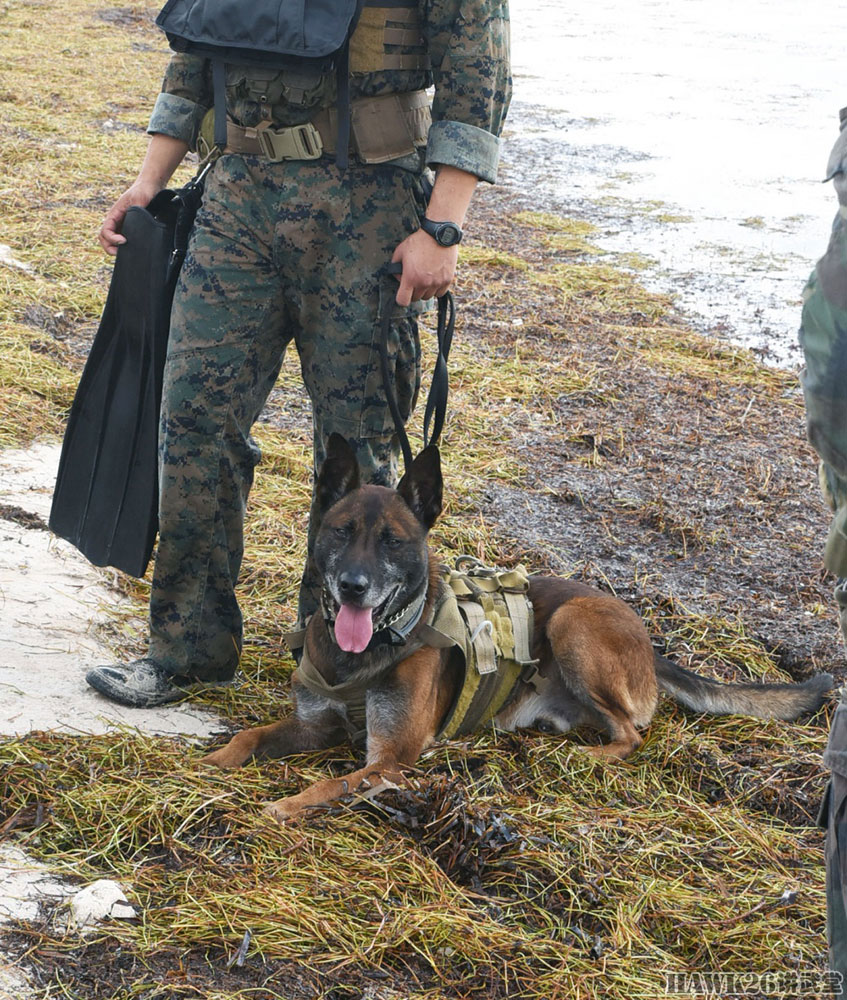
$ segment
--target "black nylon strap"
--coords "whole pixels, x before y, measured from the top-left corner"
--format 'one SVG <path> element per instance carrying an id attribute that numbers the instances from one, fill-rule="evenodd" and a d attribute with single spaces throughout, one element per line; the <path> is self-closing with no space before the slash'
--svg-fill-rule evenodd
<path id="1" fill-rule="evenodd" d="M 383 312 L 378 346 L 379 348 L 381 371 L 384 391 L 403 453 L 405 471 L 410 470 L 413 459 L 411 448 L 402 417 L 400 413 L 393 382 L 389 369 L 388 347 L 393 307 L 396 291 L 396 280 L 391 276 L 402 272 L 402 264 L 391 263 L 386 270 L 386 274 L 380 294 L 380 302 Z"/>
<path id="2" fill-rule="evenodd" d="M 167 287 L 172 295 L 187 251 L 188 245 L 195 218 L 203 196 L 206 175 L 213 165 L 207 162 L 185 187 L 173 193 L 174 200 L 178 203 L 176 222 L 174 231 L 173 250 L 168 264 L 167 279 Z"/>
<path id="3" fill-rule="evenodd" d="M 349 151 L 352 113 L 350 83 L 349 57 L 350 39 L 359 21 L 363 5 L 363 0 L 358 0 L 353 18 L 350 24 L 345 42 L 337 57 L 337 98 L 336 105 L 338 125 L 336 144 L 336 165 L 341 170 L 346 170 L 349 165 Z"/>
<path id="4" fill-rule="evenodd" d="M 220 59 L 212 59 L 214 110 L 214 144 L 221 150 L 226 149 L 227 141 L 226 96 L 226 76 L 225 63 Z"/>
<path id="5" fill-rule="evenodd" d="M 424 424 L 424 445 L 438 443 L 445 419 L 449 392 L 447 361 L 452 342 L 455 323 L 455 306 L 452 294 L 450 290 L 438 299 L 438 315 L 437 334 L 438 352 L 425 411 Z M 382 292 L 380 296 L 383 312 L 378 346 L 384 391 L 403 453 L 406 472 L 410 469 L 413 459 L 410 444 L 399 409 L 389 368 L 388 345 L 392 316 L 392 308 L 396 292 L 396 282 L 393 276 L 402 273 L 402 264 L 392 262 L 386 269 Z M 429 422 L 434 416 L 433 435 L 429 437 Z"/>
<path id="6" fill-rule="evenodd" d="M 351 126 L 351 106 L 349 68 L 349 35 L 338 57 L 337 74 L 337 117 L 338 123 L 336 143 L 336 165 L 341 170 L 347 170 L 349 163 L 349 150 Z"/>
<path id="7" fill-rule="evenodd" d="M 437 335 L 438 352 L 425 411 L 423 429 L 424 446 L 438 443 L 446 415 L 449 388 L 447 364 L 455 326 L 455 304 L 452 294 L 449 290 L 438 299 L 438 312 Z M 429 423 L 434 415 L 433 436 L 429 438 Z"/>

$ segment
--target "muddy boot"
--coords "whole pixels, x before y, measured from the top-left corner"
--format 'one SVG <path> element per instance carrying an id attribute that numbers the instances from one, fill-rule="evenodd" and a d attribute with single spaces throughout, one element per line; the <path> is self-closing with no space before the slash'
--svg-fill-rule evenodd
<path id="1" fill-rule="evenodd" d="M 113 701 L 126 706 L 142 708 L 154 707 L 183 699 L 193 692 L 205 689 L 225 686 L 229 681 L 200 682 L 186 677 L 177 677 L 169 674 L 150 659 L 140 659 L 126 665 L 98 666 L 86 674 L 86 681 L 97 691 Z"/>

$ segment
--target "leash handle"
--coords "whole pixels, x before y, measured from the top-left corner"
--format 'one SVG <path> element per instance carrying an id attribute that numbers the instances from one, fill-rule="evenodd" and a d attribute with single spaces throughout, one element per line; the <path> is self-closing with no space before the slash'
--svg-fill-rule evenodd
<path id="1" fill-rule="evenodd" d="M 423 433 L 425 446 L 438 443 L 445 420 L 449 390 L 447 362 L 452 342 L 455 325 L 455 305 L 452 294 L 449 290 L 438 298 L 438 312 L 437 337 L 438 351 L 425 411 Z M 403 453 L 405 469 L 410 469 L 413 460 L 411 448 L 403 420 L 401 416 L 389 370 L 388 349 L 395 285 L 390 279 L 395 275 L 402 273 L 402 263 L 392 262 L 386 267 L 385 274 L 391 283 L 386 285 L 387 292 L 379 339 L 379 350 L 383 385 L 386 397 Z M 433 421 L 433 432 L 430 438 L 429 425 Z"/>
<path id="2" fill-rule="evenodd" d="M 452 342 L 455 325 L 455 304 L 452 294 L 449 290 L 438 299 L 437 343 L 438 351 L 425 410 L 423 429 L 424 446 L 438 443 L 445 420 L 449 391 L 449 385 L 447 363 Z M 432 437 L 430 439 L 429 433 L 430 420 L 434 417 Z"/>
<path id="3" fill-rule="evenodd" d="M 381 371 L 384 391 L 403 453 L 405 471 L 409 470 L 413 461 L 410 443 L 400 411 L 389 369 L 388 346 L 392 316 L 395 283 L 390 276 L 401 272 L 402 264 L 390 263 L 386 271 L 385 297 L 380 296 L 382 303 L 383 313 L 378 347 L 379 348 Z"/>

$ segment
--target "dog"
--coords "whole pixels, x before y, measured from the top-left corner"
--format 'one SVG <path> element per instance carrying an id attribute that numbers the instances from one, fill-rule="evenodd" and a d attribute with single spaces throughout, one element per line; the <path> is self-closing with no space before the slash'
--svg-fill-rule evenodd
<path id="1" fill-rule="evenodd" d="M 442 575 L 427 546 L 427 534 L 441 512 L 443 483 L 438 449 L 430 445 L 417 456 L 396 489 L 361 484 L 353 448 L 342 436 L 332 434 L 315 489 L 320 522 L 314 546 L 314 563 L 323 582 L 323 608 L 310 619 L 305 635 L 304 656 L 313 666 L 310 681 L 303 672 L 303 662 L 293 676 L 294 714 L 278 723 L 238 732 L 227 745 L 203 758 L 206 763 L 223 768 L 237 768 L 252 758 L 277 758 L 338 745 L 351 735 L 349 702 L 359 702 L 366 724 L 366 765 L 342 777 L 319 781 L 298 794 L 270 804 L 265 811 L 281 823 L 348 796 L 370 797 L 403 781 L 404 772 L 436 738 L 462 686 L 462 674 L 448 644 L 429 642 L 435 633 L 428 623 L 444 588 Z M 727 684 L 697 676 L 655 652 L 641 618 L 621 600 L 579 582 L 552 576 L 531 576 L 528 593 L 534 619 L 532 655 L 538 666 L 535 680 L 520 679 L 493 721 L 504 730 L 530 727 L 560 734 L 585 724 L 606 732 L 609 742 L 586 749 L 592 754 L 624 758 L 638 748 L 656 709 L 660 690 L 693 711 L 789 720 L 818 709 L 834 682 L 827 673 L 798 684 Z"/>

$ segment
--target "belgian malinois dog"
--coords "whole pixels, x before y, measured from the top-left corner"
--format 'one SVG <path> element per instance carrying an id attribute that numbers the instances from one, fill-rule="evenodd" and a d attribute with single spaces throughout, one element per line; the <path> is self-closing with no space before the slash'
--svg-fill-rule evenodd
<path id="1" fill-rule="evenodd" d="M 425 540 L 443 505 L 439 451 L 433 445 L 421 451 L 395 490 L 360 483 L 356 458 L 346 439 L 333 434 L 317 482 L 317 499 L 321 520 L 314 551 L 315 564 L 323 580 L 324 608 L 310 619 L 305 638 L 305 652 L 328 685 L 352 685 L 363 692 L 366 715 L 366 765 L 344 777 L 327 779 L 266 807 L 270 815 L 281 822 L 349 795 L 369 797 L 402 781 L 404 768 L 415 764 L 423 750 L 433 742 L 462 682 L 446 649 L 415 642 L 444 584 Z M 494 722 L 505 731 L 528 726 L 559 734 L 584 724 L 607 732 L 610 741 L 587 749 L 592 754 L 626 757 L 642 743 L 641 734 L 654 716 L 660 689 L 693 711 L 791 720 L 820 706 L 833 681 L 826 673 L 799 684 L 726 684 L 694 675 L 655 652 L 641 619 L 623 601 L 578 582 L 550 576 L 531 577 L 528 596 L 534 611 L 533 653 L 544 687 L 520 682 Z M 235 768 L 252 758 L 274 758 L 337 745 L 350 735 L 345 705 L 298 682 L 294 676 L 295 714 L 277 723 L 240 732 L 204 761 L 223 768 Z M 420 616 L 401 647 L 373 641 L 383 627 L 420 597 Z"/>

